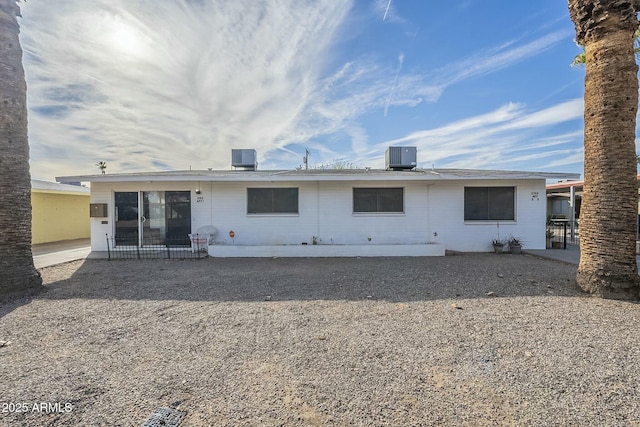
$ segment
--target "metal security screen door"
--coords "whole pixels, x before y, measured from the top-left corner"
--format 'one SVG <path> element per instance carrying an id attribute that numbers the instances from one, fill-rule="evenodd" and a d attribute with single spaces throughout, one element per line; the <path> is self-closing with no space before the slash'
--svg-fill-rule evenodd
<path id="1" fill-rule="evenodd" d="M 191 232 L 191 204 L 189 191 L 166 191 L 165 196 L 166 245 L 171 246 L 190 246 L 190 241 L 189 235 Z"/>
<path id="2" fill-rule="evenodd" d="M 191 204 L 189 191 L 144 191 L 142 192 L 115 192 L 115 201 L 116 216 L 115 225 L 115 239 L 116 245 L 141 246 L 190 246 L 189 235 L 191 231 Z"/>
<path id="3" fill-rule="evenodd" d="M 139 246 L 139 231 L 138 192 L 115 192 L 115 246 Z"/>

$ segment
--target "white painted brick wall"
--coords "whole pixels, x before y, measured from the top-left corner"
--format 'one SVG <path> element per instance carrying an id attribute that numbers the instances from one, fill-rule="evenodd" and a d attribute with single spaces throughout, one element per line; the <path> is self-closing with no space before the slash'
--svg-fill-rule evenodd
<path id="1" fill-rule="evenodd" d="M 212 225 L 219 229 L 215 239 L 217 244 L 258 245 L 296 245 L 306 242 L 311 246 L 313 236 L 317 236 L 322 244 L 386 244 L 438 242 L 444 244 L 447 249 L 461 251 L 491 251 L 491 241 L 498 233 L 496 222 L 464 221 L 464 186 L 517 186 L 516 221 L 501 222 L 499 231 L 501 239 L 511 235 L 522 238 L 525 248 L 545 248 L 546 195 L 544 180 L 519 180 L 512 183 L 497 180 L 492 181 L 382 182 L 304 182 L 252 183 L 198 182 L 176 183 L 169 182 L 137 183 L 93 183 L 91 189 L 91 203 L 109 203 L 108 224 L 101 224 L 102 218 L 92 218 L 92 248 L 97 251 L 106 250 L 105 234 L 113 235 L 114 191 L 191 191 L 192 207 L 192 232 L 205 225 Z M 299 215 L 248 215 L 247 213 L 247 187 L 299 187 Z M 352 187 L 405 187 L 405 212 L 401 214 L 353 214 L 352 209 Z M 229 236 L 231 229 L 236 234 L 232 240 Z M 201 195 L 195 193 L 195 188 L 200 188 Z"/>
<path id="2" fill-rule="evenodd" d="M 446 249 L 469 252 L 478 251 L 491 251 L 491 239 L 499 237 L 505 240 L 510 234 L 523 240 L 523 248 L 538 249 L 545 249 L 546 195 L 545 180 L 521 180 L 510 183 L 503 181 L 439 182 L 430 187 L 430 195 L 431 205 L 430 209 L 431 227 L 433 231 L 438 233 L 437 241 L 446 244 Z M 516 186 L 516 221 L 500 221 L 498 230 L 497 221 L 464 221 L 464 186 Z M 532 199 L 532 192 L 537 192 L 538 197 Z"/>

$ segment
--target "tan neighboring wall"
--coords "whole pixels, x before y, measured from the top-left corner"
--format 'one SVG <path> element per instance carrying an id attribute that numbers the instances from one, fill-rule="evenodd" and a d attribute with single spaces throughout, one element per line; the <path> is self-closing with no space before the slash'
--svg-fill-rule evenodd
<path id="1" fill-rule="evenodd" d="M 83 187 L 32 180 L 32 244 L 44 243 L 86 238 L 90 238 L 90 222 L 89 213 L 90 193 L 88 188 Z"/>

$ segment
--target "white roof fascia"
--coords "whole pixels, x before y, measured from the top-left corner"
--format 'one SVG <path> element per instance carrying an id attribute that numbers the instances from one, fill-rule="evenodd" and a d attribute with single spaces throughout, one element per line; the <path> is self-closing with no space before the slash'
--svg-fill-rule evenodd
<path id="1" fill-rule="evenodd" d="M 316 173 L 305 171 L 232 171 L 172 172 L 90 175 L 55 177 L 58 182 L 178 182 L 193 181 L 216 182 L 278 182 L 353 181 L 405 181 L 484 180 L 520 180 L 551 179 L 569 179 L 579 177 L 579 174 L 563 173 L 504 171 L 453 170 L 440 169 L 439 170 L 399 171 L 383 171 L 379 170 L 342 172 L 327 172 Z"/>
<path id="2" fill-rule="evenodd" d="M 90 196 L 90 189 L 86 187 L 75 185 L 64 184 L 32 179 L 31 182 L 32 192 L 38 193 L 71 195 L 86 196 Z"/>
<path id="3" fill-rule="evenodd" d="M 79 192 L 67 191 L 49 190 L 34 188 L 32 188 L 32 193 L 45 194 L 56 194 L 63 195 L 80 196 L 84 196 L 89 197 L 90 195 L 90 190 L 88 187 L 86 193 L 85 191 Z"/>

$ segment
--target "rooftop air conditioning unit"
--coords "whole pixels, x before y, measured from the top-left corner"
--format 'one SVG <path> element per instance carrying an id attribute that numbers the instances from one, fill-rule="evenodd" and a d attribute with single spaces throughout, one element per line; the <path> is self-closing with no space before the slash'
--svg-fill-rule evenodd
<path id="1" fill-rule="evenodd" d="M 410 170 L 416 168 L 417 164 L 417 147 L 388 147 L 385 153 L 385 166 L 386 170 Z"/>
<path id="2" fill-rule="evenodd" d="M 257 154 L 255 149 L 232 149 L 232 167 L 237 168 L 242 168 L 246 170 L 257 170 Z"/>

